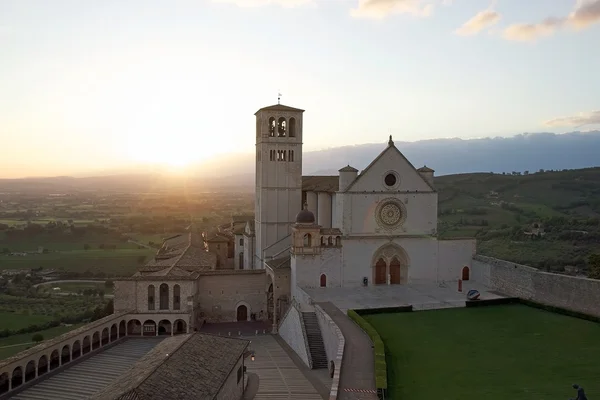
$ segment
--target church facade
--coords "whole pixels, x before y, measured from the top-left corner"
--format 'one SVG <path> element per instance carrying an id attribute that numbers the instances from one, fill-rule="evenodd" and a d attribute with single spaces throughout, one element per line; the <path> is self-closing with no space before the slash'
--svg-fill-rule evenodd
<path id="1" fill-rule="evenodd" d="M 434 171 L 426 166 L 416 169 L 396 147 L 391 137 L 379 156 L 361 172 L 349 165 L 340 169 L 338 176 L 301 176 L 302 164 L 303 110 L 281 105 L 262 108 L 256 114 L 256 200 L 255 221 L 246 225 L 245 264 L 255 269 L 268 268 L 271 260 L 289 257 L 290 273 L 290 292 L 293 297 L 296 287 L 346 287 L 376 285 L 387 285 L 458 280 L 471 266 L 471 261 L 475 253 L 475 239 L 439 240 L 437 236 L 437 210 L 438 196 L 433 183 Z"/>

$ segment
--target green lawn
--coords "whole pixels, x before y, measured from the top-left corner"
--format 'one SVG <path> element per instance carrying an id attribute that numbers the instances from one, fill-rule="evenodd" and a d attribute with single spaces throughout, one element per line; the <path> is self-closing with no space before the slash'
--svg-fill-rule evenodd
<path id="1" fill-rule="evenodd" d="M 600 324 L 548 312 L 522 305 L 503 305 L 478 308 L 437 310 L 406 313 L 370 315 L 364 317 L 379 333 L 386 346 L 389 398 L 401 400 L 439 399 L 450 400 L 478 399 L 495 400 L 524 400 L 565 399 L 576 396 L 571 384 L 578 383 L 583 386 L 591 399 L 600 398 L 600 381 L 597 374 L 600 369 Z"/>
<path id="2" fill-rule="evenodd" d="M 29 315 L 22 313 L 4 312 L 0 311 L 0 328 L 4 329 L 15 330 L 28 327 L 28 326 L 33 325 L 41 324 L 52 320 L 52 317 L 44 315 Z"/>
<path id="3" fill-rule="evenodd" d="M 15 335 L 0 339 L 0 360 L 10 357 L 26 349 L 35 345 L 35 343 L 30 343 L 32 338 L 35 333 L 27 333 L 29 334 Z M 84 324 L 77 324 L 70 326 L 60 326 L 37 332 L 42 334 L 45 340 L 50 339 L 82 326 Z"/>

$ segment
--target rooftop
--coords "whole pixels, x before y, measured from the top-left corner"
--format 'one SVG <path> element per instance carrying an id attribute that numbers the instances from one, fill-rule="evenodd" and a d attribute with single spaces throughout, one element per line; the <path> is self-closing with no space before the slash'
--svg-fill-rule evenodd
<path id="1" fill-rule="evenodd" d="M 291 259 L 289 255 L 287 256 L 274 259 L 267 261 L 266 264 L 273 270 L 286 268 L 290 268 L 291 266 Z"/>
<path id="2" fill-rule="evenodd" d="M 200 400 L 214 400 L 235 366 L 243 355 L 250 342 L 246 340 L 230 338 L 198 333 L 188 335 L 175 336 L 165 339 L 109 387 L 95 395 L 91 400 L 124 400 L 183 399 L 192 398 Z"/>
<path id="3" fill-rule="evenodd" d="M 302 191 L 325 192 L 329 192 L 331 193 L 339 191 L 339 178 L 336 174 L 336 176 L 302 176 Z"/>
<path id="4" fill-rule="evenodd" d="M 300 109 L 280 104 L 276 104 L 271 106 L 265 107 L 258 110 L 255 114 L 255 115 L 262 111 L 269 111 L 300 112 L 304 112 L 305 110 Z"/>

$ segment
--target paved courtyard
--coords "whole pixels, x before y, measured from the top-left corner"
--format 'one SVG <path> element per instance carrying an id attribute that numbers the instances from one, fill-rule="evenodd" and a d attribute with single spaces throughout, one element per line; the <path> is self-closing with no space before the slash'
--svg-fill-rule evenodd
<path id="1" fill-rule="evenodd" d="M 421 310 L 460 307 L 465 307 L 467 290 L 476 289 L 481 293 L 480 299 L 492 299 L 505 297 L 482 284 L 472 281 L 463 282 L 463 292 L 458 292 L 457 282 L 451 282 L 441 285 L 426 283 L 413 283 L 406 285 L 383 285 L 352 288 L 320 288 L 304 289 L 315 303 L 330 302 L 344 312 L 350 309 L 361 309 L 393 307 L 413 305 L 414 310 Z"/>
<path id="2" fill-rule="evenodd" d="M 247 372 L 257 374 L 259 378 L 259 388 L 254 400 L 321 400 L 326 398 L 319 393 L 303 372 L 301 367 L 296 365 L 290 356 L 282 347 L 273 335 L 263 335 L 246 337 L 244 338 L 252 341 L 249 349 L 255 351 L 255 360 L 246 362 Z"/>

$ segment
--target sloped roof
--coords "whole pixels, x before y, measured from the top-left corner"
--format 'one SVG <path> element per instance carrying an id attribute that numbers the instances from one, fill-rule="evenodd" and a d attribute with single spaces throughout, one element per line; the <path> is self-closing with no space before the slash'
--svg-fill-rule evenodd
<path id="1" fill-rule="evenodd" d="M 288 256 L 274 259 L 267 261 L 266 263 L 270 268 L 274 270 L 278 269 L 289 268 L 291 267 L 291 258 L 288 254 Z"/>
<path id="2" fill-rule="evenodd" d="M 233 369 L 246 350 L 250 342 L 245 340 L 198 333 L 176 336 L 165 339 L 138 362 L 112 385 L 93 396 L 92 400 L 148 400 L 185 399 L 214 400 L 231 373 L 236 373 Z"/>
<path id="3" fill-rule="evenodd" d="M 425 165 L 425 166 L 422 167 L 416 170 L 419 172 L 435 172 L 434 170 L 430 168 Z"/>
<path id="4" fill-rule="evenodd" d="M 302 191 L 327 192 L 331 193 L 339 191 L 339 176 L 302 176 Z"/>
<path id="5" fill-rule="evenodd" d="M 258 110 L 255 114 L 255 115 L 262 111 L 277 111 L 300 112 L 304 112 L 305 110 L 300 109 L 287 106 L 281 104 L 277 104 L 271 106 L 265 107 Z"/>
<path id="6" fill-rule="evenodd" d="M 352 167 L 349 165 L 347 165 L 347 166 L 340 169 L 339 172 L 358 172 L 358 170 L 357 169 Z"/>

